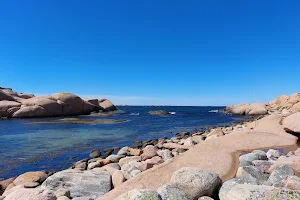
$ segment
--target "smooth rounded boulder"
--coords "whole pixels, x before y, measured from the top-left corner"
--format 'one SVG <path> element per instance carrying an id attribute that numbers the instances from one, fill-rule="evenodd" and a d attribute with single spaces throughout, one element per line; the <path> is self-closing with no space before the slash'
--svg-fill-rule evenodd
<path id="1" fill-rule="evenodd" d="M 296 113 L 291 115 L 285 118 L 282 122 L 283 126 L 285 131 L 290 132 L 292 132 L 300 134 L 300 112 L 298 112 Z"/>
<path id="2" fill-rule="evenodd" d="M 0 117 L 11 117 L 13 113 L 20 109 L 21 105 L 21 103 L 13 101 L 12 101 L 2 100 L 4 101 L 0 101 Z"/>
<path id="3" fill-rule="evenodd" d="M 4 100 L 11 101 L 15 101 L 15 99 L 10 95 L 6 93 L 1 90 L 0 91 L 0 101 Z"/>
<path id="4" fill-rule="evenodd" d="M 174 173 L 171 178 L 171 185 L 172 185 L 183 191 L 191 200 L 196 200 L 200 197 L 203 196 L 207 196 L 212 197 L 217 195 L 217 192 L 220 187 L 222 183 L 222 181 L 217 173 L 211 171 L 203 170 L 196 168 L 186 167 L 174 172 Z"/>
<path id="5" fill-rule="evenodd" d="M 52 98 L 58 101 L 60 101 L 63 106 L 63 114 L 66 115 L 78 115 L 83 114 L 84 101 L 79 97 L 76 95 L 70 93 L 66 93 L 62 92 L 63 93 L 56 93 L 51 95 Z"/>
<path id="6" fill-rule="evenodd" d="M 156 191 L 145 189 L 138 190 L 134 189 L 136 190 L 132 190 L 120 196 L 113 200 L 162 200 L 160 196 Z"/>
<path id="7" fill-rule="evenodd" d="M 100 99 L 99 102 L 99 106 L 105 110 L 110 111 L 115 111 L 116 109 L 116 108 L 112 102 L 106 99 Z"/>

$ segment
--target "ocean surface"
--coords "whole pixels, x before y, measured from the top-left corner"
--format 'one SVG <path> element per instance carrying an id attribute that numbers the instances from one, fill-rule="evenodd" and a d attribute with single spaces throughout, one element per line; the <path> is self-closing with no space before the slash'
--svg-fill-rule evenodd
<path id="1" fill-rule="evenodd" d="M 69 168 L 73 162 L 88 157 L 89 151 L 95 148 L 103 149 L 117 146 L 121 147 L 132 144 L 137 141 L 165 137 L 171 138 L 174 134 L 185 131 L 195 131 L 209 126 L 228 125 L 238 120 L 242 117 L 228 116 L 221 113 L 209 112 L 209 111 L 225 108 L 223 107 L 178 107 L 174 106 L 170 107 L 148 106 L 123 106 L 117 108 L 125 112 L 111 116 L 79 116 L 78 119 L 104 119 L 127 120 L 126 122 L 114 124 L 72 124 L 68 123 L 50 124 L 37 124 L 34 122 L 49 122 L 54 118 L 36 119 L 20 119 L 0 120 L 0 178 L 6 178 L 18 175 L 28 171 L 46 170 L 53 171 Z M 173 115 L 161 116 L 154 116 L 147 113 L 151 110 L 160 110 L 162 109 L 171 112 L 177 112 Z"/>

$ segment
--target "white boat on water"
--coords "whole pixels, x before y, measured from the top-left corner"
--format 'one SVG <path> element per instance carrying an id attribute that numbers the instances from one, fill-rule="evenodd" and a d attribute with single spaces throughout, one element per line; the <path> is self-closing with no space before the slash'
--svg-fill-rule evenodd
<path id="1" fill-rule="evenodd" d="M 175 112 L 168 112 L 172 115 L 175 115 L 177 113 Z"/>
<path id="2" fill-rule="evenodd" d="M 218 110 L 212 110 L 208 112 L 212 113 L 218 113 L 220 111 Z"/>
<path id="3" fill-rule="evenodd" d="M 130 115 L 138 116 L 140 113 L 130 113 Z"/>

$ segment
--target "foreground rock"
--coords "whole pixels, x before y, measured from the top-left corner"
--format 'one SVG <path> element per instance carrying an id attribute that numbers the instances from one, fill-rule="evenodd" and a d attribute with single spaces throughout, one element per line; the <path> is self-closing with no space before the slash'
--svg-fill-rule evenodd
<path id="1" fill-rule="evenodd" d="M 9 194 L 5 197 L 5 200 L 55 200 L 57 199 L 54 193 L 51 191 L 45 189 L 39 188 L 30 189 L 22 188 L 17 188 L 19 189 L 15 190 Z"/>
<path id="2" fill-rule="evenodd" d="M 188 196 L 182 191 L 179 189 L 173 186 L 169 185 L 164 185 L 157 190 L 157 191 L 160 195 L 162 199 L 163 200 L 189 200 Z"/>
<path id="3" fill-rule="evenodd" d="M 300 134 L 300 112 L 299 112 L 297 113 L 296 113 L 285 118 L 282 123 L 284 127 L 284 129 L 288 132 L 293 132 L 299 134 Z"/>
<path id="4" fill-rule="evenodd" d="M 266 108 L 266 104 L 237 104 L 239 105 L 234 105 L 226 107 L 226 112 L 233 113 L 231 114 L 238 115 L 263 115 L 268 114 L 268 110 Z"/>
<path id="5" fill-rule="evenodd" d="M 103 172 L 87 171 L 79 172 L 67 171 L 63 171 L 55 174 L 46 179 L 46 181 L 42 184 L 42 188 L 54 191 L 60 190 L 58 189 L 63 188 L 70 190 L 72 198 L 78 197 L 95 198 L 99 197 L 111 190 L 111 176 L 108 172 L 102 171 Z"/>
<path id="6" fill-rule="evenodd" d="M 185 193 L 190 199 L 195 200 L 202 196 L 208 196 L 212 197 L 215 195 L 222 183 L 222 181 L 218 175 L 214 172 L 203 170 L 196 168 L 195 168 L 186 167 L 179 170 L 174 173 L 171 179 L 171 185 L 175 186 L 176 187 Z"/>
<path id="7" fill-rule="evenodd" d="M 158 193 L 155 191 L 151 190 L 147 190 L 143 189 L 145 190 L 132 190 L 122 195 L 115 199 L 116 200 L 162 200 Z"/>

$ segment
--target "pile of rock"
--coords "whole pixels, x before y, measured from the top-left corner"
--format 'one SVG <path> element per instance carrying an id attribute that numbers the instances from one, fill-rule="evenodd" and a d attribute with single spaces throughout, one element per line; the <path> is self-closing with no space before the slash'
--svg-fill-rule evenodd
<path id="1" fill-rule="evenodd" d="M 240 162 L 238 170 L 236 174 L 236 178 L 226 181 L 222 186 L 219 193 L 220 200 L 235 200 L 260 199 L 264 200 L 271 199 L 280 199 L 284 200 L 293 199 L 300 199 L 300 178 L 298 177 L 300 174 L 300 148 L 295 152 L 291 152 L 285 155 L 278 150 L 270 149 L 267 153 L 263 151 L 256 151 L 240 156 Z"/>
<path id="2" fill-rule="evenodd" d="M 295 93 L 289 96 L 285 95 L 280 96 L 274 100 L 266 104 L 255 103 L 253 104 L 242 104 L 227 106 L 225 110 L 225 113 L 230 113 L 236 115 L 265 115 L 269 113 L 275 113 L 273 112 L 280 114 L 287 115 L 291 113 L 299 112 L 300 110 L 300 93 Z"/>
<path id="3" fill-rule="evenodd" d="M 185 167 L 177 171 L 173 174 L 169 183 L 160 187 L 157 191 L 147 189 L 139 190 L 132 190 L 116 198 L 115 200 L 133 200 L 137 199 L 170 200 L 214 200 L 210 197 L 216 197 L 217 194 L 222 182 L 218 174 L 211 171 L 203 170 L 196 168 Z"/>
<path id="4" fill-rule="evenodd" d="M 84 100 L 77 96 L 73 94 L 67 93 L 56 93 L 49 96 L 36 96 L 29 94 L 16 93 L 12 89 L 2 88 L 0 91 L 0 117 L 17 118 L 40 117 L 47 117 L 68 116 L 72 116 L 90 114 L 91 112 L 108 111 L 116 110 L 115 106 L 107 99 L 92 99 Z"/>

